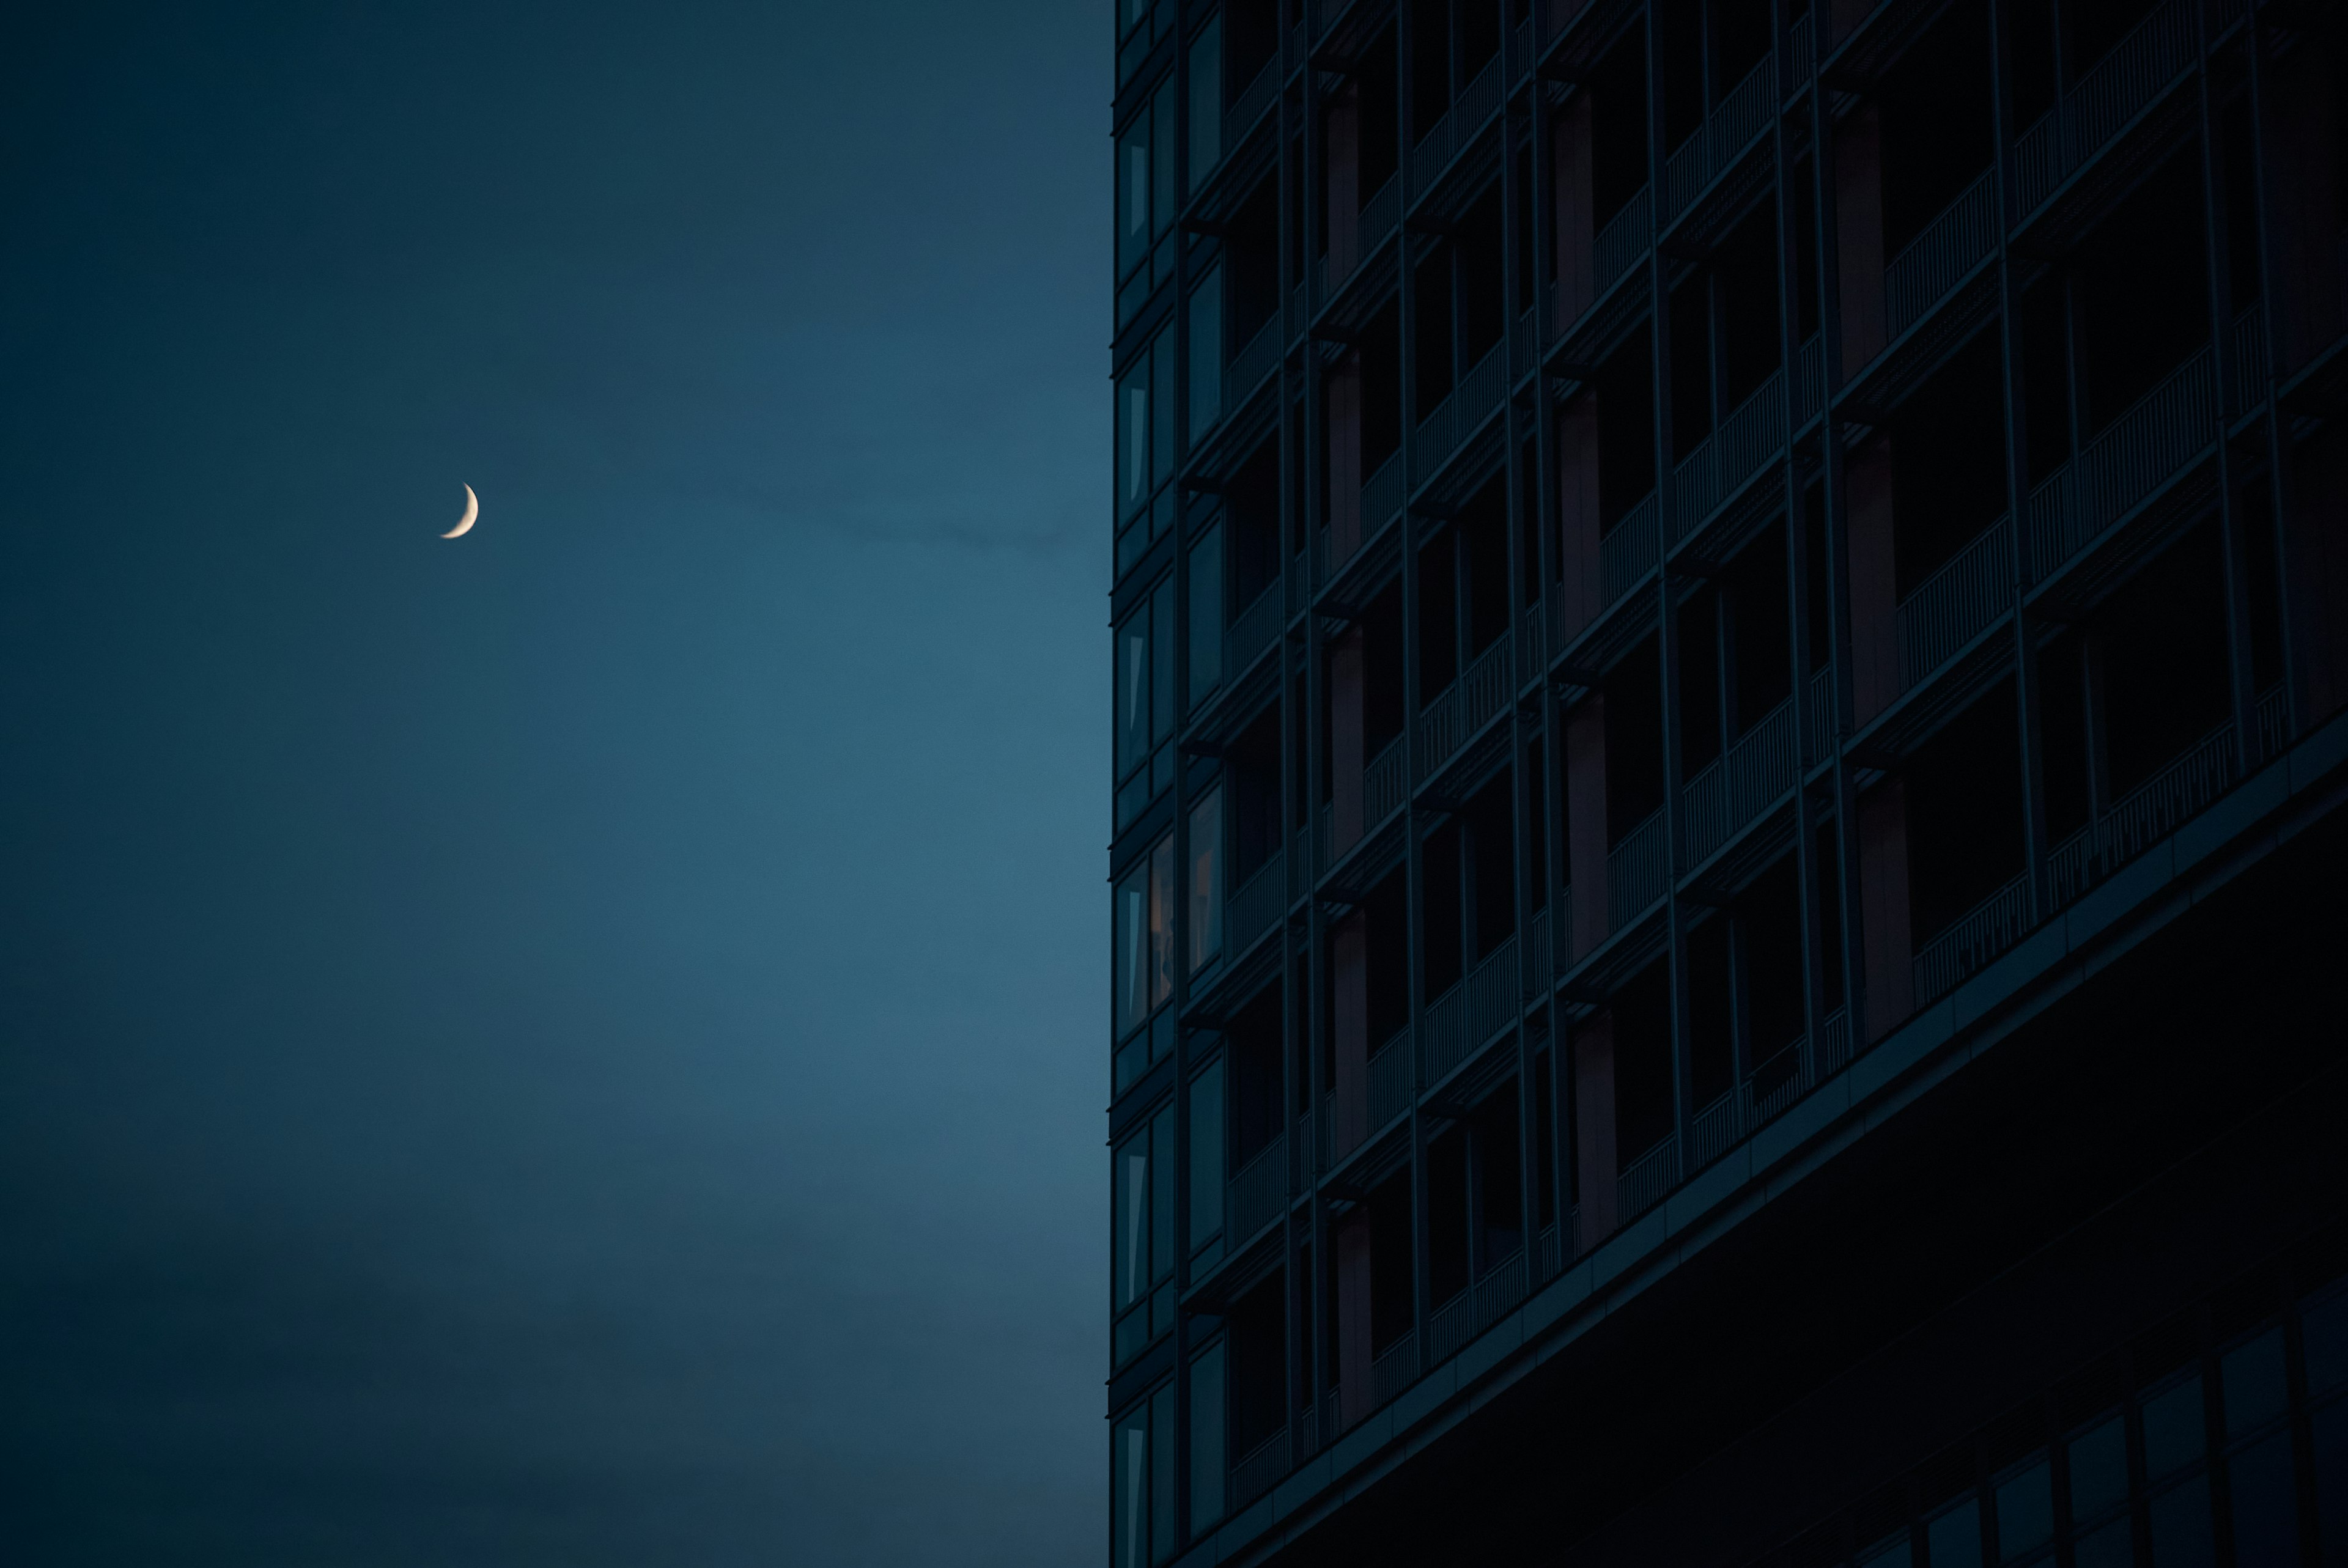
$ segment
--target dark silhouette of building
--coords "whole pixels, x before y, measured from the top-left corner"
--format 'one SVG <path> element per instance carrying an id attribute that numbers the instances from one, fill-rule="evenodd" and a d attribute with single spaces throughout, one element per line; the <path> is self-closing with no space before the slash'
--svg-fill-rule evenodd
<path id="1" fill-rule="evenodd" d="M 1684 1564 L 2348 1563 L 2347 1081 L 2348 452 L 2341 28 L 2335 6 L 2304 0 L 1117 0 L 1110 1562 Z"/>

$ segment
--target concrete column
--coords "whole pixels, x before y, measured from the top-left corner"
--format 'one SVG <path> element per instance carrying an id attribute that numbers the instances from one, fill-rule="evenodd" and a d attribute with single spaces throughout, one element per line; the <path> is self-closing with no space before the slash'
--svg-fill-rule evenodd
<path id="1" fill-rule="evenodd" d="M 1571 1044 L 1579 1202 L 1578 1252 L 1587 1253 L 1614 1229 L 1617 1168 L 1617 1132 L 1611 1013 L 1601 1012 L 1575 1030 Z"/>
<path id="2" fill-rule="evenodd" d="M 1330 651 L 1331 751 L 1331 856 L 1341 856 L 1358 841 L 1364 830 L 1365 746 L 1365 716 L 1364 630 L 1353 626 L 1332 642 Z"/>
<path id="3" fill-rule="evenodd" d="M 1883 247 L 1881 143 L 1878 109 L 1870 103 L 1848 118 L 1835 131 L 1835 202 L 1843 368 L 1847 378 L 1863 368 L 1886 344 Z"/>
<path id="4" fill-rule="evenodd" d="M 1593 301 L 1595 234 L 1591 156 L 1592 95 L 1586 91 L 1577 94 L 1554 121 L 1557 288 L 1557 319 L 1560 327 L 1576 320 Z"/>
<path id="5" fill-rule="evenodd" d="M 1371 1299 L 1372 1245 L 1369 1216 L 1365 1206 L 1357 1204 L 1336 1225 L 1334 1236 L 1337 1285 L 1339 1400 L 1343 1420 L 1349 1427 L 1369 1412 L 1374 1406 Z"/>
<path id="6" fill-rule="evenodd" d="M 1860 893 L 1865 991 L 1866 1038 L 1871 1044 L 1906 1019 L 1913 1005 L 1911 935 L 1906 843 L 1907 832 L 1903 783 L 1895 777 L 1861 797 L 1859 804 Z"/>
<path id="7" fill-rule="evenodd" d="M 1564 407 L 1560 416 L 1557 463 L 1560 519 L 1560 554 L 1561 584 L 1558 643 L 1578 635 L 1605 609 L 1601 563 L 1598 412 L 1594 395 L 1584 394 Z"/>
<path id="8" fill-rule="evenodd" d="M 1333 1003 L 1331 1021 L 1334 1093 L 1332 1158 L 1351 1151 L 1368 1132 L 1367 1087 L 1367 1031 L 1366 914 L 1356 910 L 1333 928 L 1331 936 Z"/>
<path id="9" fill-rule="evenodd" d="M 1888 437 L 1874 440 L 1846 460 L 1846 507 L 1854 723 L 1863 725 L 1899 695 L 1900 683 L 1897 627 L 1897 583 L 1890 442 Z"/>
<path id="10" fill-rule="evenodd" d="M 1572 870 L 1570 890 L 1570 957 L 1576 960 L 1591 950 L 1608 936 L 1606 758 L 1605 746 L 1605 697 L 1595 693 L 1569 714 L 1566 725 L 1567 830 Z"/>
<path id="11" fill-rule="evenodd" d="M 1348 276 L 1359 260 L 1360 160 L 1359 88 L 1350 83 L 1331 101 L 1326 118 L 1327 283 L 1333 290 Z"/>

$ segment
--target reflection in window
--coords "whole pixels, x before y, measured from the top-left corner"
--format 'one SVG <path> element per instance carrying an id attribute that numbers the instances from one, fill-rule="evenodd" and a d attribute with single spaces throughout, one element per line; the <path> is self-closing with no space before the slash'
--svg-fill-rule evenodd
<path id="1" fill-rule="evenodd" d="M 1192 808 L 1189 819 L 1189 849 L 1190 865 L 1189 923 L 1189 969 L 1194 973 L 1220 953 L 1222 903 L 1220 867 L 1222 864 L 1221 790 L 1218 787 Z"/>
<path id="2" fill-rule="evenodd" d="M 1225 1399 L 1224 1342 L 1220 1340 L 1193 1358 L 1190 1368 L 1191 1426 L 1190 1463 L 1191 1527 L 1194 1533 L 1205 1531 L 1220 1519 L 1224 1510 L 1225 1448 L 1223 1429 Z"/>
<path id="3" fill-rule="evenodd" d="M 1159 841 L 1141 864 L 1118 883 L 1116 892 L 1115 1030 L 1119 1040 L 1139 1029 L 1154 1009 L 1170 997 L 1172 987 L 1172 915 L 1173 842 L 1170 835 Z"/>
<path id="4" fill-rule="evenodd" d="M 1223 628 L 1223 559 L 1221 526 L 1216 523 L 1197 536 L 1189 555 L 1189 702 L 1194 709 L 1219 685 L 1222 677 Z"/>
<path id="5" fill-rule="evenodd" d="M 1117 1147 L 1113 1160 L 1113 1362 L 1121 1367 L 1171 1327 L 1173 1318 L 1172 1279 L 1176 1259 L 1174 1240 L 1175 1156 L 1174 1106 L 1169 1102 L 1139 1132 Z"/>
<path id="6" fill-rule="evenodd" d="M 1192 43 L 1189 57 L 1189 187 L 1193 191 L 1220 160 L 1221 105 L 1220 16 L 1210 19 Z"/>
<path id="7" fill-rule="evenodd" d="M 1112 1460 L 1112 1557 L 1117 1568 L 1147 1568 L 1171 1558 L 1175 1542 L 1174 1471 L 1175 1436 L 1174 1389 L 1170 1383 L 1132 1407 L 1116 1421 Z"/>
<path id="8" fill-rule="evenodd" d="M 1221 270 L 1217 265 L 1193 291 L 1189 303 L 1189 389 L 1188 435 L 1193 444 L 1220 417 L 1222 355 Z"/>

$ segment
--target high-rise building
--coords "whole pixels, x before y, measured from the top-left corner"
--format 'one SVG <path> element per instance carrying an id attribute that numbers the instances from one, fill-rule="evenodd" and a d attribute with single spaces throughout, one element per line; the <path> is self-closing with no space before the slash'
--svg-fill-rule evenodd
<path id="1" fill-rule="evenodd" d="M 1116 0 L 1110 1563 L 1181 1563 L 2201 1564 L 2348 1563 L 2348 275 L 2341 8 L 2319 0 Z"/>

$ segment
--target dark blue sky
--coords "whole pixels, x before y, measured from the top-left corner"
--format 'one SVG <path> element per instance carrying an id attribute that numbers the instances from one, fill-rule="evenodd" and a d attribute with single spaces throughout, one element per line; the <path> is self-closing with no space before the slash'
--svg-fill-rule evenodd
<path id="1" fill-rule="evenodd" d="M 7 1563 L 1040 1564 L 1094 1561 L 1102 1538 L 1103 1197 L 1107 6 L 52 6 L 0 37 L 0 1550 Z M 466 482 L 482 497 L 477 531 L 446 543 Z"/>

